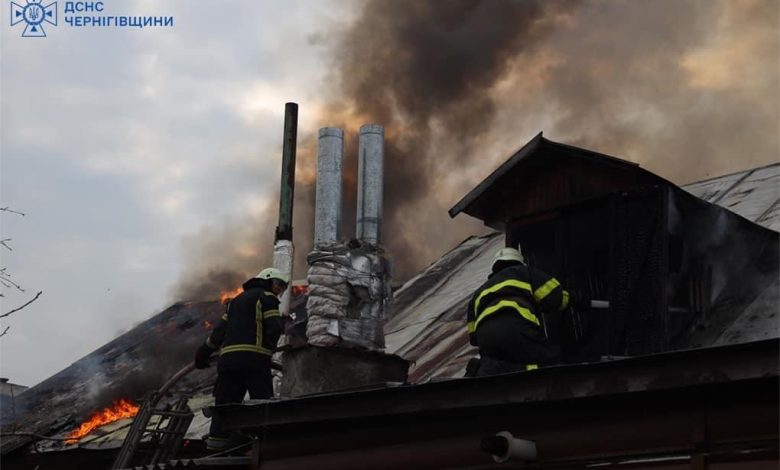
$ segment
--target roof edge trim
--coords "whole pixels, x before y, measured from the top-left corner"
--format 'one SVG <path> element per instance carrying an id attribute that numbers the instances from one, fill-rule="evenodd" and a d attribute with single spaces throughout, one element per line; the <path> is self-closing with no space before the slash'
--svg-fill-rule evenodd
<path id="1" fill-rule="evenodd" d="M 543 141 L 543 133 L 541 130 L 537 135 L 495 170 L 478 185 L 473 189 L 449 210 L 448 213 L 452 219 L 461 212 L 462 212 L 482 194 L 486 189 L 492 185 L 494 181 L 508 172 L 516 163 L 527 155 L 533 152 Z"/>

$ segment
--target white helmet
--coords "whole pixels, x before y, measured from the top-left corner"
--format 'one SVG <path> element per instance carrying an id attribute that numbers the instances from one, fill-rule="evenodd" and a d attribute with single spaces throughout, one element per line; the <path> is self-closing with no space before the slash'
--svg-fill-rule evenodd
<path id="1" fill-rule="evenodd" d="M 277 268 L 270 267 L 263 270 L 255 277 L 261 279 L 274 279 L 282 282 L 288 285 L 289 281 L 289 276 L 285 274 Z"/>
<path id="2" fill-rule="evenodd" d="M 493 265 L 500 261 L 514 261 L 524 263 L 524 258 L 522 254 L 519 249 L 508 247 L 506 247 L 499 250 L 494 256 Z"/>

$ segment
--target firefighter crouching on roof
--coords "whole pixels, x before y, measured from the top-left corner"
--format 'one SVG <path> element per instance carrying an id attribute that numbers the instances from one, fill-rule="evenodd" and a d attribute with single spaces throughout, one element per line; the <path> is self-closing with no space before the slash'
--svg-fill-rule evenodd
<path id="1" fill-rule="evenodd" d="M 290 278 L 277 269 L 267 268 L 243 284 L 243 292 L 229 302 L 225 313 L 204 344 L 196 351 L 195 366 L 200 369 L 208 367 L 210 355 L 221 347 L 217 368 L 218 375 L 214 389 L 215 405 L 241 403 L 247 390 L 252 400 L 273 397 L 271 358 L 283 329 L 283 321 L 280 315 L 278 298 L 287 288 Z M 228 436 L 223 430 L 218 417 L 213 416 L 206 446 L 211 450 L 223 449 L 227 445 Z"/>
<path id="2" fill-rule="evenodd" d="M 562 288 L 558 280 L 540 270 L 527 266 L 519 250 L 512 248 L 503 248 L 496 253 L 491 273 L 485 283 L 477 289 L 468 305 L 467 318 L 467 327 L 471 344 L 479 347 L 480 360 L 472 360 L 468 367 L 466 376 L 480 376 L 535 369 L 540 366 L 558 362 L 560 358 L 560 346 L 549 340 L 544 321 L 559 321 L 569 303 L 569 293 Z"/>

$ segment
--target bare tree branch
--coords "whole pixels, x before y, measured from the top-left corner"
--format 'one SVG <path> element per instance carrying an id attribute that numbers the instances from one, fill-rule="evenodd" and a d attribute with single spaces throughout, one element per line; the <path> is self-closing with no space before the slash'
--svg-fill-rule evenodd
<path id="1" fill-rule="evenodd" d="M 10 279 L 11 274 L 7 272 L 6 268 L 0 268 L 0 284 L 3 284 L 6 288 L 14 287 L 21 292 L 26 292 L 21 286 Z"/>
<path id="2" fill-rule="evenodd" d="M 17 283 L 11 279 L 11 275 L 4 266 L 0 269 L 0 286 L 6 289 L 11 289 L 13 288 L 23 293 L 26 291 Z M 4 318 L 27 307 L 38 299 L 42 295 L 42 291 L 39 291 L 33 298 L 20 306 L 0 315 L 0 318 Z M 24 217 L 26 214 L 22 212 L 11 209 L 8 205 L 4 207 L 0 207 L 0 213 L 5 212 L 12 213 Z M 9 245 L 13 238 L 4 238 L 0 240 L 0 245 L 7 250 L 12 252 L 13 248 Z M 6 326 L 0 335 L 0 339 L 10 331 L 10 326 Z M 7 297 L 4 293 L 0 292 L 0 297 Z"/>
<path id="3" fill-rule="evenodd" d="M 35 301 L 42 295 L 42 291 L 39 291 L 32 299 L 19 307 L 16 308 L 8 312 L 1 315 L 0 314 L 0 318 L 3 318 L 8 316 L 26 307 Z"/>
<path id="4" fill-rule="evenodd" d="M 25 290 L 20 286 L 9 279 L 8 279 L 4 277 L 0 277 L 0 283 L 2 283 L 4 287 L 9 288 L 13 287 L 20 291 L 21 292 L 25 292 Z"/>
<path id="5" fill-rule="evenodd" d="M 9 206 L 5 206 L 7 207 L 0 207 L 0 211 L 5 212 L 7 212 L 17 214 L 23 216 L 27 215 L 26 214 L 9 208 Z"/>

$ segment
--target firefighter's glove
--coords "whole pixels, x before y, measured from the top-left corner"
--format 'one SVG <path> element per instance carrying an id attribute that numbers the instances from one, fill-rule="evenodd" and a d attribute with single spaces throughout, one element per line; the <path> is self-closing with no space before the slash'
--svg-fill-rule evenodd
<path id="1" fill-rule="evenodd" d="M 210 366 L 210 357 L 213 351 L 205 343 L 199 347 L 196 353 L 194 362 L 197 369 L 204 369 Z"/>

